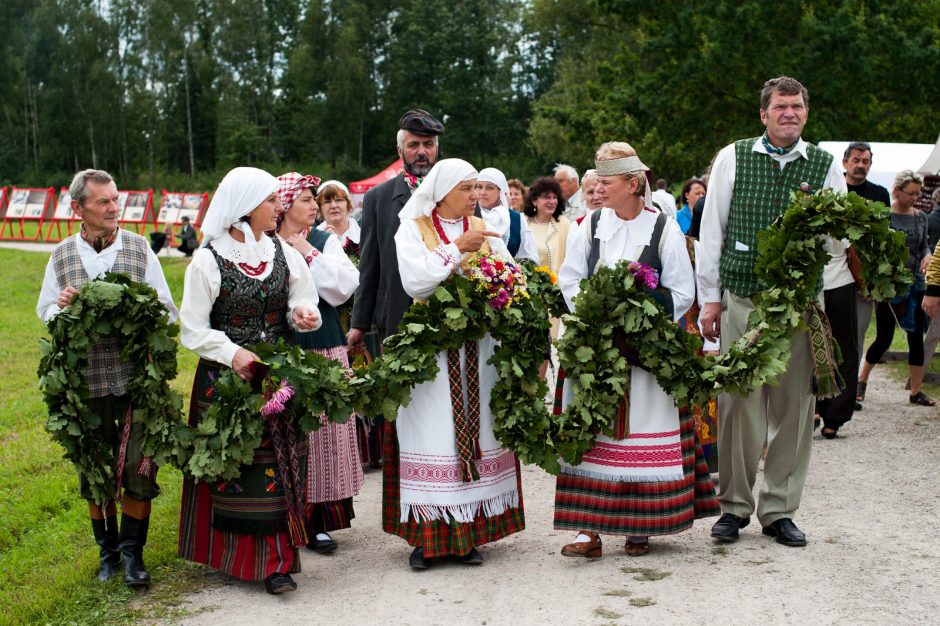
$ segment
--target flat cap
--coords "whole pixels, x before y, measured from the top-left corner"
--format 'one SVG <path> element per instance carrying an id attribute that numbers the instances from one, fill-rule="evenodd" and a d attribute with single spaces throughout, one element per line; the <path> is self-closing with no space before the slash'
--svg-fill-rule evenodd
<path id="1" fill-rule="evenodd" d="M 445 131 L 444 125 L 432 115 L 423 109 L 411 109 L 404 114 L 400 119 L 399 123 L 400 129 L 424 136 L 436 136 L 443 135 Z"/>

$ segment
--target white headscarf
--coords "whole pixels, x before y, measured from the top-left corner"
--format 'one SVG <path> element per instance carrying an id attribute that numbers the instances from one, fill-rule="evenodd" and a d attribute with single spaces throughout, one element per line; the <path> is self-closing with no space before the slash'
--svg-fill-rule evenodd
<path id="1" fill-rule="evenodd" d="M 336 186 L 344 193 L 347 198 L 351 201 L 351 196 L 349 191 L 347 187 L 342 183 L 336 180 L 329 180 L 320 184 L 317 190 L 318 195 L 324 191 L 327 187 L 332 186 Z"/>
<path id="2" fill-rule="evenodd" d="M 271 194 L 278 190 L 279 182 L 274 176 L 260 169 L 249 167 L 237 167 L 228 172 L 219 185 L 211 201 L 201 227 L 204 237 L 203 245 L 207 245 L 212 240 L 220 237 L 233 226 L 244 232 L 246 245 L 249 250 L 255 246 L 256 240 L 248 223 L 239 220 L 255 209 Z"/>
<path id="3" fill-rule="evenodd" d="M 477 178 L 477 170 L 469 163 L 461 159 L 451 158 L 437 162 L 405 205 L 398 215 L 401 220 L 414 220 L 421 216 L 429 216 L 438 203 L 455 187 L 461 182 L 472 179 Z"/>
<path id="4" fill-rule="evenodd" d="M 506 177 L 501 171 L 495 168 L 490 167 L 480 170 L 477 180 L 479 183 L 488 182 L 494 184 L 500 189 L 502 201 L 501 204 L 507 208 L 510 206 L 509 189 Z"/>

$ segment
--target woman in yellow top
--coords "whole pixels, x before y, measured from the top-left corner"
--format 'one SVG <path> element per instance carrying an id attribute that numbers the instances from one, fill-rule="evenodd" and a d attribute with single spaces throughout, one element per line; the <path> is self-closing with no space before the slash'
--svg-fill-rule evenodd
<path id="1" fill-rule="evenodd" d="M 535 180 L 530 187 L 526 196 L 522 212 L 527 216 L 528 224 L 535 240 L 539 256 L 540 265 L 547 266 L 556 274 L 560 269 L 565 257 L 568 232 L 571 222 L 562 215 L 564 208 L 560 186 L 553 177 L 542 177 Z M 559 333 L 560 319 L 552 318 L 551 340 L 557 339 Z M 542 377 L 547 366 L 543 365 Z"/>

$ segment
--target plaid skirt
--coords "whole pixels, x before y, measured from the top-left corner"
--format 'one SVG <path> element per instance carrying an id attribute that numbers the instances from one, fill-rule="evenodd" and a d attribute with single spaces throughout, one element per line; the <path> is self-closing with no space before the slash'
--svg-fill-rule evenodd
<path id="1" fill-rule="evenodd" d="M 240 579 L 255 581 L 261 580 L 275 573 L 296 573 L 300 571 L 299 550 L 291 545 L 289 533 L 277 524 L 270 525 L 271 532 L 236 532 L 232 530 L 219 530 L 216 518 L 209 483 L 184 477 L 179 526 L 178 555 L 184 559 L 203 564 Z M 194 426 L 205 412 L 211 400 L 211 383 L 220 368 L 216 365 L 201 359 L 197 367 L 191 400 L 189 425 Z"/>
<path id="2" fill-rule="evenodd" d="M 554 525 L 555 529 L 586 530 L 616 535 L 650 536 L 674 534 L 691 528 L 695 519 L 717 516 L 721 513 L 715 490 L 701 448 L 696 439 L 694 419 L 687 409 L 681 409 L 679 413 L 683 468 L 683 479 L 663 482 L 619 482 L 566 474 L 558 475 L 556 483 Z"/>
<path id="3" fill-rule="evenodd" d="M 519 495 L 519 507 L 508 508 L 501 515 L 486 517 L 481 507 L 478 515 L 469 523 L 446 522 L 442 520 L 416 521 L 412 514 L 406 523 L 400 521 L 401 513 L 399 491 L 399 452 L 396 428 L 394 422 L 384 422 L 383 502 L 382 517 L 384 532 L 402 537 L 413 547 L 422 547 L 426 558 L 466 554 L 474 547 L 493 542 L 525 528 L 520 465 L 516 459 L 517 487 Z"/>

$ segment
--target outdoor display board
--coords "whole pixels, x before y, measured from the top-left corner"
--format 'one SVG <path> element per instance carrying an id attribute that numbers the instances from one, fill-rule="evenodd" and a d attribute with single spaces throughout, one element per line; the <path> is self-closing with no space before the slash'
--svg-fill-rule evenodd
<path id="1" fill-rule="evenodd" d="M 45 188 L 21 188 L 11 187 L 8 196 L 3 214 L 2 226 L 0 224 L 0 239 L 19 240 L 35 240 L 40 238 L 43 224 L 46 219 L 52 219 L 54 207 L 54 191 L 53 187 Z M 26 223 L 37 222 L 37 227 L 35 233 L 26 232 Z"/>
<path id="2" fill-rule="evenodd" d="M 188 218 L 191 224 L 198 229 L 201 224 L 209 202 L 209 193 L 170 192 L 162 189 L 162 199 L 156 223 L 164 225 L 164 230 L 168 238 L 167 245 L 176 246 L 176 231 L 184 216 Z"/>
<path id="3" fill-rule="evenodd" d="M 119 220 L 121 227 L 130 230 L 129 225 L 139 234 L 144 234 L 148 225 L 155 227 L 156 223 L 153 201 L 153 189 L 146 190 L 133 190 L 119 191 Z"/>
<path id="4" fill-rule="evenodd" d="M 75 224 L 80 221 L 73 211 L 71 205 L 71 197 L 67 188 L 63 187 L 60 189 L 52 219 L 49 223 L 44 241 L 49 242 L 53 242 L 60 241 L 72 234 Z M 53 230 L 55 230 L 55 234 L 53 237 Z"/>
<path id="5" fill-rule="evenodd" d="M 187 217 L 193 225 L 198 227 L 201 223 L 204 212 L 208 205 L 208 193 L 169 192 L 163 189 L 163 195 L 157 222 L 168 225 L 179 225 L 183 217 Z"/>

